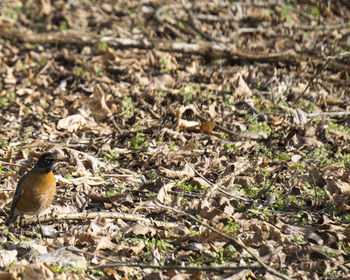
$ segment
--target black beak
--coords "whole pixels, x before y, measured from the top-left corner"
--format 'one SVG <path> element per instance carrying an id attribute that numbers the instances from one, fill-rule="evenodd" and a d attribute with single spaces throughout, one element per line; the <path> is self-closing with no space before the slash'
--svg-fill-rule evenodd
<path id="1" fill-rule="evenodd" d="M 54 158 L 54 162 L 58 162 L 56 163 L 61 162 L 69 161 L 67 159 L 63 158 L 64 159 L 58 158 Z"/>

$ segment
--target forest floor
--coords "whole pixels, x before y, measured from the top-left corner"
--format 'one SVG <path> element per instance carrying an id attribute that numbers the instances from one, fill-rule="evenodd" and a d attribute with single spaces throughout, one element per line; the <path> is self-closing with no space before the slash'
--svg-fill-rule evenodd
<path id="1" fill-rule="evenodd" d="M 0 1 L 0 198 L 1 208 L 0 223 L 1 241 L 0 258 L 1 278 L 14 279 L 350 279 L 350 45 L 350 5 L 348 0 L 330 1 L 307 0 L 250 2 L 216 1 L 153 1 L 45 0 L 9 1 Z M 8 227 L 4 225 L 18 180 L 44 151 L 53 151 L 68 161 L 54 169 L 58 186 L 56 196 L 50 208 L 41 217 L 43 237 L 35 218 L 28 216 Z"/>

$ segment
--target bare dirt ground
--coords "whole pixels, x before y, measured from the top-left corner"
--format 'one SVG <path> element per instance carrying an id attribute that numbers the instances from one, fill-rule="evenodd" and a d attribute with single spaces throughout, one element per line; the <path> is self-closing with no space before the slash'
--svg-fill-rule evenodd
<path id="1" fill-rule="evenodd" d="M 0 257 L 1 279 L 89 279 L 350 279 L 350 154 L 349 149 L 350 127 L 350 2 L 305 0 L 249 2 L 219 1 L 113 1 L 85 0 L 53 1 L 47 0 L 9 1 L 1 0 L 0 5 L 0 121 L 1 242 Z M 69 161 L 55 169 L 58 188 L 54 203 L 41 219 L 45 237 L 40 236 L 37 221 L 29 216 L 7 228 L 4 224 L 18 178 L 32 165 L 41 152 L 54 150 Z"/>

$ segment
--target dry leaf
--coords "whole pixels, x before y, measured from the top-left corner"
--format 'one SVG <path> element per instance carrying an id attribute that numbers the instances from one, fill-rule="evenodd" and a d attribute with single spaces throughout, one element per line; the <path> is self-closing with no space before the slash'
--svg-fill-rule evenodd
<path id="1" fill-rule="evenodd" d="M 215 135 L 213 136 L 221 137 L 221 134 L 217 132 L 214 132 L 213 129 L 215 126 L 215 122 L 209 121 L 205 122 L 200 125 L 201 130 L 210 135 Z"/>
<path id="2" fill-rule="evenodd" d="M 170 88 L 174 87 L 175 83 L 175 81 L 173 77 L 167 74 L 163 74 L 152 78 L 150 86 L 151 86 L 151 89 L 158 90 L 166 90 L 169 88 Z"/>
<path id="3" fill-rule="evenodd" d="M 215 122 L 209 121 L 205 122 L 200 125 L 201 130 L 210 135 L 212 135 L 212 131 L 215 126 Z"/>
<path id="4" fill-rule="evenodd" d="M 308 180 L 311 185 L 320 186 L 318 187 L 323 187 L 325 184 L 325 182 L 319 169 L 315 165 L 311 163 L 308 167 L 309 171 L 309 173 Z"/>
<path id="5" fill-rule="evenodd" d="M 183 169 L 184 170 L 178 171 L 172 170 L 164 168 L 165 167 L 160 167 L 160 172 L 164 174 L 166 176 L 170 178 L 178 178 L 180 179 L 186 177 L 193 177 L 195 174 L 192 168 L 186 164 Z"/>
<path id="6" fill-rule="evenodd" d="M 117 252 L 123 251 L 127 254 L 133 253 L 133 254 L 137 255 L 141 253 L 145 246 L 144 242 L 140 241 L 134 246 L 132 246 L 124 244 L 120 244 L 115 247 L 114 251 L 119 251 Z"/>
<path id="7" fill-rule="evenodd" d="M 217 116 L 216 107 L 216 103 L 215 101 L 211 103 L 208 107 L 208 109 L 204 109 L 203 111 L 209 115 L 211 119 L 213 119 Z"/>
<path id="8" fill-rule="evenodd" d="M 17 261 L 17 254 L 18 254 L 17 250 L 0 250 L 0 267 L 7 267 L 12 263 Z"/>
<path id="9" fill-rule="evenodd" d="M 163 185 L 159 190 L 157 194 L 157 199 L 158 199 L 160 203 L 166 203 L 171 201 L 171 199 L 168 194 L 169 191 L 171 191 L 175 184 L 176 183 L 169 183 L 164 185 Z"/>
<path id="10" fill-rule="evenodd" d="M 90 98 L 89 100 L 89 104 L 92 114 L 97 121 L 104 121 L 108 119 L 112 114 L 111 110 L 109 108 L 106 103 L 106 95 L 105 93 L 99 85 L 95 85 L 93 94 Z"/>
<path id="11" fill-rule="evenodd" d="M 350 185 L 348 182 L 344 182 L 340 180 L 336 180 L 326 179 L 327 188 L 330 193 L 330 194 L 334 195 L 335 194 L 339 194 L 342 196 L 350 196 Z"/>
<path id="12" fill-rule="evenodd" d="M 257 279 L 254 274 L 250 269 L 244 269 L 236 273 L 232 273 L 234 274 L 228 278 L 226 278 L 224 279 L 231 280 L 244 280 L 244 279 L 248 280 L 253 279 Z"/>
<path id="13" fill-rule="evenodd" d="M 251 22 L 256 22 L 269 21 L 271 17 L 271 14 L 269 9 L 257 8 L 253 6 L 249 6 L 246 11 L 248 18 L 247 20 Z"/>
<path id="14" fill-rule="evenodd" d="M 178 273 L 173 277 L 172 276 L 171 280 L 186 280 L 195 279 L 192 274 L 188 273 Z M 201 278 L 196 278 L 199 279 Z"/>
<path id="15" fill-rule="evenodd" d="M 262 139 L 266 139 L 268 138 L 268 134 L 262 131 L 248 131 L 250 130 L 239 133 L 241 134 L 239 135 L 244 138 L 256 140 Z"/>
<path id="16" fill-rule="evenodd" d="M 35 262 L 37 263 L 29 264 L 25 261 L 21 261 L 20 263 L 17 263 L 17 265 L 11 268 L 9 271 L 14 278 L 19 280 L 18 276 L 21 279 L 50 279 L 54 280 L 59 278 L 55 276 L 54 272 L 45 265 L 46 264 Z"/>
<path id="17" fill-rule="evenodd" d="M 156 232 L 157 231 L 153 228 L 148 226 L 142 225 L 138 223 L 136 223 L 132 225 L 122 229 L 122 230 L 125 234 L 129 234 L 131 233 L 135 235 L 145 235 L 150 234 L 152 237 Z"/>
<path id="18" fill-rule="evenodd" d="M 114 278 L 111 279 L 119 279 L 118 277 L 119 274 L 117 270 L 107 267 L 105 267 L 104 269 L 103 267 L 103 272 L 107 274 L 109 276 Z"/>
<path id="19" fill-rule="evenodd" d="M 188 111 L 192 112 L 193 116 L 198 115 L 198 111 L 194 105 L 192 104 L 186 106 L 182 106 L 179 108 L 174 112 L 176 120 L 175 130 L 179 130 L 180 128 L 184 128 L 188 130 L 190 130 L 199 129 L 200 123 L 197 121 L 190 121 L 182 119 L 182 116 L 184 112 Z"/>
<path id="20" fill-rule="evenodd" d="M 87 121 L 83 116 L 79 114 L 74 114 L 76 115 L 71 115 L 58 121 L 57 128 L 57 129 L 61 129 L 68 130 L 68 132 L 74 132 L 83 128 L 87 125 Z"/>
<path id="21" fill-rule="evenodd" d="M 237 80 L 236 85 L 234 95 L 235 98 L 240 99 L 245 99 L 253 96 L 252 92 L 240 73 L 238 73 L 235 79 Z"/>
<path id="22" fill-rule="evenodd" d="M 201 124 L 197 121 L 189 121 L 181 119 L 178 124 L 176 128 L 178 129 L 183 128 L 189 131 L 193 131 L 198 129 L 200 125 Z"/>
<path id="23" fill-rule="evenodd" d="M 103 236 L 101 237 L 97 237 L 95 240 L 96 247 L 96 251 L 100 250 L 105 249 L 113 250 L 114 249 L 116 245 L 111 241 L 111 237 Z"/>

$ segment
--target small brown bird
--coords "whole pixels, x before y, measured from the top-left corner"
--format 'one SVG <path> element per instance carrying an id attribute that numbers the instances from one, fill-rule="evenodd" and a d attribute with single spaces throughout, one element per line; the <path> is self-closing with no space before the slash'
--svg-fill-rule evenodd
<path id="1" fill-rule="evenodd" d="M 63 160 L 55 158 L 54 154 L 50 153 L 43 153 L 34 167 L 19 180 L 13 199 L 9 216 L 4 223 L 8 226 L 18 215 L 36 215 L 40 228 L 43 237 L 43 234 L 39 217 L 40 213 L 47 209 L 52 202 L 56 191 L 56 181 L 52 170 L 58 162 Z"/>

